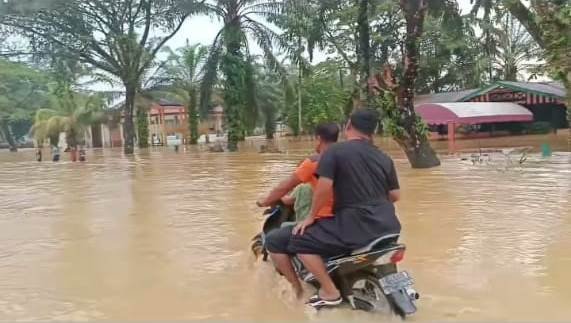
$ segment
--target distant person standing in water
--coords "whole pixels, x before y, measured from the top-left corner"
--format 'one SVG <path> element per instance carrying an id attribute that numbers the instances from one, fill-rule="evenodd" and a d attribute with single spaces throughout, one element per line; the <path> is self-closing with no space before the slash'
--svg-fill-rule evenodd
<path id="1" fill-rule="evenodd" d="M 81 148 L 79 151 L 79 161 L 81 162 L 85 162 L 86 160 L 86 154 L 85 149 Z"/>
<path id="2" fill-rule="evenodd" d="M 59 146 L 53 146 L 52 149 L 52 161 L 55 162 L 59 162 L 60 158 Z"/>

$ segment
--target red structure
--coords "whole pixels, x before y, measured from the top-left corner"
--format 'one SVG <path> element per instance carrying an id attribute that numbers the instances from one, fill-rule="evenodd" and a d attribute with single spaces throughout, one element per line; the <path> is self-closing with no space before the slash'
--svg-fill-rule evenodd
<path id="1" fill-rule="evenodd" d="M 422 104 L 416 107 L 416 111 L 428 125 L 465 124 L 480 124 L 510 122 L 529 122 L 533 121 L 533 114 L 525 108 L 519 105 L 512 103 L 462 103 L 436 103 Z"/>
<path id="2" fill-rule="evenodd" d="M 183 141 L 188 137 L 189 130 L 188 130 L 186 110 L 184 106 L 176 103 L 161 101 L 160 102 L 153 104 L 149 110 L 149 131 L 151 144 L 156 145 L 166 143 L 166 137 L 175 135 Z"/>
<path id="3" fill-rule="evenodd" d="M 473 89 L 456 92 L 449 92 L 420 95 L 416 97 L 415 101 L 417 105 L 429 103 L 472 102 L 509 102 L 518 104 L 526 108 L 531 111 L 534 117 L 534 122 L 538 122 L 549 123 L 552 129 L 566 128 L 569 126 L 567 122 L 566 113 L 568 108 L 565 104 L 566 92 L 562 84 L 555 82 L 526 82 L 498 81 L 488 86 L 478 89 Z"/>
<path id="4" fill-rule="evenodd" d="M 429 125 L 448 125 L 448 139 L 452 151 L 454 146 L 456 127 L 460 125 L 468 125 L 513 122 L 533 122 L 533 113 L 518 104 L 503 102 L 457 102 L 455 103 L 429 103 L 418 105 L 415 109 L 417 114 Z"/>

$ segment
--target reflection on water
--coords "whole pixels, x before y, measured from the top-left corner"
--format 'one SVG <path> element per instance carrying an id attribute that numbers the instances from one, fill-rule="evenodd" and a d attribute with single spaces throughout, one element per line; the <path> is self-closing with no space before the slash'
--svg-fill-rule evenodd
<path id="1" fill-rule="evenodd" d="M 85 164 L 34 162 L 32 150 L 14 154 L 0 153 L 0 320 L 58 319 L 244 319 L 379 320 L 374 316 L 342 309 L 315 314 L 307 314 L 302 306 L 292 300 L 287 285 L 265 264 L 254 264 L 249 252 L 249 239 L 259 228 L 260 212 L 254 205 L 254 200 L 311 151 L 311 142 L 280 143 L 284 155 L 260 155 L 250 144 L 239 154 L 211 154 L 193 149 L 176 153 L 167 149 L 159 149 L 126 158 L 117 150 L 94 150 L 88 156 L 89 162 Z M 458 141 L 461 149 L 532 145 L 537 152 L 541 143 L 551 141 L 556 154 L 548 159 L 533 153 L 523 165 L 506 169 L 485 165 L 475 165 L 443 150 L 443 167 L 429 170 L 410 170 L 397 146 L 385 139 L 378 143 L 395 157 L 400 173 L 404 198 L 398 207 L 409 252 L 403 266 L 412 273 L 423 296 L 416 320 L 441 319 L 564 319 L 571 316 L 571 281 L 568 277 L 571 265 L 571 154 L 565 153 L 567 142 L 547 136 L 492 139 L 478 142 Z M 437 148 L 445 149 L 447 143 L 436 143 Z"/>

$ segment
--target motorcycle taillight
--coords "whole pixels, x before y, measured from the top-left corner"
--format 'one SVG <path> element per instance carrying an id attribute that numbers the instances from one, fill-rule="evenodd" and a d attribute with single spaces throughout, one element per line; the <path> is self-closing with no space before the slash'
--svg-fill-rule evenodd
<path id="1" fill-rule="evenodd" d="M 392 255 L 390 259 L 390 262 L 394 264 L 395 264 L 403 260 L 404 258 L 405 251 L 404 249 L 400 249 L 400 250 L 395 251 Z"/>

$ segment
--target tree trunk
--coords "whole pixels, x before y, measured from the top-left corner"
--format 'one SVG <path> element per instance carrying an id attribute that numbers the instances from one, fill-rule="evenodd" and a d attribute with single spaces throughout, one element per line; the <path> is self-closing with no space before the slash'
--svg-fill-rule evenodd
<path id="1" fill-rule="evenodd" d="M 401 138 L 396 138 L 397 141 L 404 150 L 413 168 L 427 168 L 439 166 L 440 162 L 435 152 L 430 146 L 426 133 L 421 132 L 419 125 L 422 121 L 416 116 L 414 108 L 415 83 L 418 75 L 418 63 L 419 57 L 418 42 L 423 30 L 424 19 L 426 15 L 427 7 L 427 0 L 401 0 L 401 7 L 405 15 L 407 32 L 405 42 L 404 70 L 402 79 L 399 85 L 398 90 L 397 105 L 401 112 L 399 122 L 407 134 Z"/>
<path id="2" fill-rule="evenodd" d="M 189 143 L 192 145 L 196 145 L 198 141 L 199 134 L 198 129 L 198 119 L 199 117 L 197 111 L 197 99 L 196 90 L 192 89 L 189 93 L 188 115 L 189 137 Z"/>
<path id="3" fill-rule="evenodd" d="M 301 135 L 303 131 L 302 112 L 302 100 L 303 78 L 303 72 L 301 62 L 298 65 L 298 92 L 297 90 L 298 96 L 298 108 L 297 110 L 298 114 L 297 118 L 298 122 L 297 133 L 299 135 Z"/>
<path id="4" fill-rule="evenodd" d="M 516 17 L 519 21 L 538 44 L 542 48 L 546 47 L 545 41 L 541 27 L 538 24 L 534 14 L 519 0 L 504 0 L 502 2 L 512 15 Z"/>
<path id="5" fill-rule="evenodd" d="M 566 78 L 563 82 L 566 90 L 566 101 L 567 113 L 568 133 L 568 144 L 570 149 L 571 147 L 571 70 L 566 72 Z"/>
<path id="6" fill-rule="evenodd" d="M 265 127 L 266 139 L 274 139 L 275 129 L 276 131 L 275 118 L 275 111 L 274 109 L 270 107 L 271 108 L 266 108 L 266 114 Z"/>
<path id="7" fill-rule="evenodd" d="M 407 156 L 412 168 L 421 169 L 434 167 L 440 165 L 440 162 L 436 154 L 430 145 L 430 144 L 426 138 L 419 143 L 415 143 L 408 141 L 399 142 L 399 140 L 397 140 Z"/>
<path id="8" fill-rule="evenodd" d="M 4 119 L 0 121 L 0 130 L 3 134 L 10 147 L 9 150 L 12 152 L 17 152 L 17 146 L 15 141 L 12 135 L 10 126 L 9 121 Z"/>
<path id="9" fill-rule="evenodd" d="M 50 146 L 53 147 L 57 147 L 59 144 L 59 133 L 56 135 L 50 135 L 49 138 Z"/>
<path id="10" fill-rule="evenodd" d="M 369 12 L 369 0 L 359 0 L 358 25 L 359 51 L 359 79 L 360 95 L 361 107 L 365 102 L 368 108 L 372 108 L 374 104 L 374 97 L 370 90 L 369 92 L 368 81 L 371 76 L 371 58 L 370 39 Z"/>
<path id="11" fill-rule="evenodd" d="M 144 108 L 138 106 L 137 111 L 137 126 L 138 140 L 138 144 L 139 148 L 148 148 L 149 144 L 149 136 L 148 121 L 148 117 L 147 113 Z"/>
<path id="12" fill-rule="evenodd" d="M 240 26 L 233 25 L 226 28 L 225 38 L 227 50 L 223 58 L 222 67 L 225 76 L 224 85 L 224 101 L 226 105 L 225 110 L 226 123 L 228 135 L 227 147 L 229 151 L 233 152 L 238 150 L 238 143 L 243 135 L 243 131 L 241 113 L 241 108 L 245 102 L 244 98 L 245 90 L 245 83 L 243 75 L 245 68 L 245 61 L 241 49 L 241 41 Z"/>
<path id="13" fill-rule="evenodd" d="M 133 118 L 136 90 L 137 86 L 130 85 L 127 83 L 125 84 L 126 92 L 126 98 L 124 112 L 123 130 L 124 144 L 124 153 L 128 155 L 134 153 L 134 145 L 135 131 L 134 127 Z"/>
<path id="14" fill-rule="evenodd" d="M 76 136 L 74 132 L 74 131 L 71 130 L 66 133 L 66 143 L 68 148 L 72 149 L 76 148 L 77 144 L 77 142 L 75 138 Z"/>
<path id="15" fill-rule="evenodd" d="M 101 148 L 103 147 L 102 138 L 101 128 L 101 124 L 102 123 L 98 122 L 91 126 L 92 142 L 92 147 L 95 148 Z"/>

